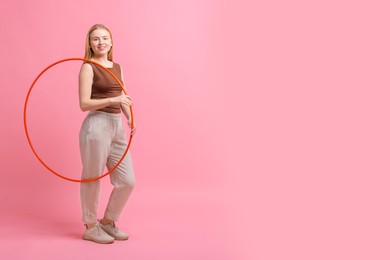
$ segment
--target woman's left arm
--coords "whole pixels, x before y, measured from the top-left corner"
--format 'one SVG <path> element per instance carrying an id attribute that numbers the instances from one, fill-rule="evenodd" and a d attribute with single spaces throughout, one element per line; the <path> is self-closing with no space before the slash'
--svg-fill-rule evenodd
<path id="1" fill-rule="evenodd" d="M 128 127 L 131 128 L 132 123 L 132 119 L 130 111 L 130 107 L 125 105 L 121 104 L 121 109 L 126 117 L 128 121 Z M 125 88 L 123 72 L 121 67 L 120 66 L 121 73 L 121 77 L 123 84 L 124 88 L 127 89 Z M 134 123 L 134 128 L 132 129 L 131 134 L 132 136 L 135 133 L 136 129 L 135 125 Z M 124 94 L 123 90 L 122 93 Z"/>

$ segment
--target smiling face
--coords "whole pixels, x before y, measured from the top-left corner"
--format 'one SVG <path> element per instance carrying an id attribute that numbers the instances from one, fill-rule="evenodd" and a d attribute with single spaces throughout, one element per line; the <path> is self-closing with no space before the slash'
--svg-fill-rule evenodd
<path id="1" fill-rule="evenodd" d="M 90 33 L 89 38 L 89 45 L 91 49 L 94 58 L 95 57 L 101 57 L 107 55 L 110 51 L 112 47 L 112 41 L 111 37 L 110 32 L 102 28 L 97 28 Z"/>

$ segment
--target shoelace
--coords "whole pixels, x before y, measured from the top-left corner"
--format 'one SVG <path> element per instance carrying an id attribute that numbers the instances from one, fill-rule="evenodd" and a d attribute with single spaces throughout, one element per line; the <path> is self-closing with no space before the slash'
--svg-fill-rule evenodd
<path id="1" fill-rule="evenodd" d="M 112 222 L 113 227 L 115 232 L 118 232 L 118 228 L 116 227 L 115 222 Z"/>
<path id="2" fill-rule="evenodd" d="M 98 233 L 99 236 L 106 233 L 101 227 L 100 224 L 96 224 L 95 227 L 97 229 Z"/>
<path id="3" fill-rule="evenodd" d="M 111 225 L 112 226 L 115 233 L 118 233 L 119 231 L 120 230 L 116 227 L 115 222 L 113 222 L 111 223 L 106 225 Z M 100 221 L 99 219 L 99 228 L 102 229 L 103 232 L 105 232 L 100 225 L 100 224 L 102 225 Z M 104 226 L 106 226 L 105 224 Z"/>

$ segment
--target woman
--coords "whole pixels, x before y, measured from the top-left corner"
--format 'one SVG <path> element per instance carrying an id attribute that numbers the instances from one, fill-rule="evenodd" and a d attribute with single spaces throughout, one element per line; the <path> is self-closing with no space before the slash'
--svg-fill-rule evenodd
<path id="1" fill-rule="evenodd" d="M 82 179 L 88 179 L 97 177 L 104 173 L 105 165 L 109 170 L 120 160 L 127 146 L 126 134 L 122 125 L 121 114 L 122 111 L 128 120 L 128 126 L 131 127 L 131 120 L 130 107 L 132 103 L 130 97 L 124 94 L 120 86 L 111 75 L 102 68 L 92 63 L 87 62 L 82 65 L 79 76 L 79 99 L 81 111 L 90 111 L 84 121 L 80 131 L 80 150 L 83 167 L 82 174 Z M 110 181 L 114 187 L 110 196 L 103 219 L 97 221 L 97 213 L 100 184 L 99 180 L 90 182 L 81 183 L 81 195 L 82 219 L 86 227 L 83 239 L 101 243 L 111 243 L 115 240 L 127 240 L 129 235 L 118 229 L 115 225 L 134 187 L 134 175 L 131 157 L 129 152 L 122 162 L 110 175 Z M 87 35 L 86 42 L 85 59 L 89 59 L 98 63 L 112 71 L 123 84 L 123 77 L 121 67 L 112 60 L 112 53 L 113 42 L 110 30 L 103 25 L 98 24 L 91 27 Z M 135 129 L 132 129 L 131 134 L 135 134 Z"/>

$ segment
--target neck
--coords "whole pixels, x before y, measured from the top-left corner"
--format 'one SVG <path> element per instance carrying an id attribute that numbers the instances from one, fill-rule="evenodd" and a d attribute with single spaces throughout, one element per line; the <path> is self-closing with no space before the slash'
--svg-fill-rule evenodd
<path id="1" fill-rule="evenodd" d="M 106 64 L 110 62 L 108 59 L 107 55 L 103 55 L 105 56 L 93 56 L 92 59 L 93 60 L 97 62 L 102 64 Z"/>

